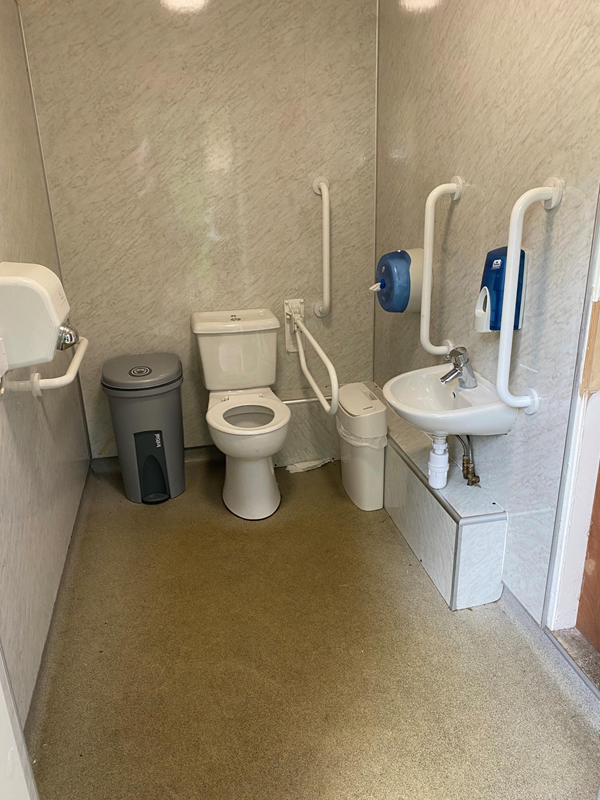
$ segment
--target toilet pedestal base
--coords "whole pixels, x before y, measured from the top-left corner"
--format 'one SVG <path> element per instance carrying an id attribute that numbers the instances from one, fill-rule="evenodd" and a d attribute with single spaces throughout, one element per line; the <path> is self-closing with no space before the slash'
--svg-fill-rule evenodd
<path id="1" fill-rule="evenodd" d="M 273 461 L 271 457 L 253 460 L 236 458 L 227 455 L 225 481 L 222 496 L 226 506 L 233 514 L 244 519 L 253 520 L 263 519 L 272 515 L 277 509 L 280 503 L 281 496 L 274 472 Z"/>

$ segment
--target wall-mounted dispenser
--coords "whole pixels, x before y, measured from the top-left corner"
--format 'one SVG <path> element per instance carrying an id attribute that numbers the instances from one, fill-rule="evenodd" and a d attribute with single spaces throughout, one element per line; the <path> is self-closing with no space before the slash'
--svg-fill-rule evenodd
<path id="1" fill-rule="evenodd" d="M 387 253 L 379 259 L 376 270 L 376 283 L 369 289 L 376 293 L 380 306 L 387 312 L 419 312 L 421 308 L 421 303 L 423 272 L 423 249 L 416 248 L 409 250 L 400 250 Z"/>
<path id="2" fill-rule="evenodd" d="M 501 327 L 502 312 L 505 282 L 508 247 L 501 247 L 487 253 L 480 290 L 474 314 L 474 329 L 479 332 L 499 331 Z M 514 331 L 522 328 L 525 297 L 525 282 L 527 263 L 527 252 L 521 249 L 520 253 L 519 272 L 514 323 Z"/>
<path id="3" fill-rule="evenodd" d="M 30 391 L 35 395 L 40 395 L 43 388 L 58 388 L 72 382 L 76 374 L 88 344 L 87 339 L 80 338 L 76 330 L 66 322 L 70 309 L 61 281 L 55 273 L 42 265 L 11 262 L 0 262 L 0 338 L 5 356 L 1 374 L 13 369 L 50 362 L 54 359 L 57 350 L 63 350 L 74 345 L 79 345 L 66 374 L 57 378 L 42 379 L 38 373 L 33 374 L 30 381 L 9 381 L 3 378 L 2 389 L 12 391 Z"/>

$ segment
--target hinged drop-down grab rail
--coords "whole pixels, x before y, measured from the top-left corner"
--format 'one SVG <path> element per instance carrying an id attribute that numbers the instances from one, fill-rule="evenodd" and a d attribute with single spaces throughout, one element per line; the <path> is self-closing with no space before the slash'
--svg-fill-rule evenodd
<path id="1" fill-rule="evenodd" d="M 302 310 L 291 301 L 286 301 L 286 317 L 292 322 L 296 340 L 301 369 L 326 413 L 334 416 L 338 408 L 339 384 L 336 371 L 332 363 L 323 350 L 302 321 Z M 306 337 L 327 369 L 331 386 L 331 401 L 329 404 L 309 370 L 307 365 L 302 335 Z"/>

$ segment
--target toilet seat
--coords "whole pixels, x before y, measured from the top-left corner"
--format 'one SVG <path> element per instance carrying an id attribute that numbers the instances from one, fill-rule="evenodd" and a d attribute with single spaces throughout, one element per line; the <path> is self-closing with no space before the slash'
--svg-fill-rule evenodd
<path id="1" fill-rule="evenodd" d="M 273 395 L 272 399 L 261 394 L 244 393 L 239 395 L 227 395 L 208 409 L 206 419 L 208 425 L 218 431 L 239 436 L 256 436 L 276 431 L 288 424 L 291 416 L 290 409 L 280 400 Z"/>

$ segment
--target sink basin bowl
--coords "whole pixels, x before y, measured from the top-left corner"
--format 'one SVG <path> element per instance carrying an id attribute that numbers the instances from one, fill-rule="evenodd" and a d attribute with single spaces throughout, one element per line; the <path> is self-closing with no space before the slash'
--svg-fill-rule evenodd
<path id="1" fill-rule="evenodd" d="M 397 414 L 408 423 L 425 432 L 437 435 L 459 434 L 472 435 L 494 435 L 508 433 L 516 418 L 518 409 L 509 407 L 500 400 L 492 383 L 475 373 L 478 384 L 475 389 L 461 389 L 457 381 L 444 385 L 439 379 L 450 370 L 450 365 L 445 364 L 405 373 L 389 380 L 383 388 L 384 397 Z"/>

